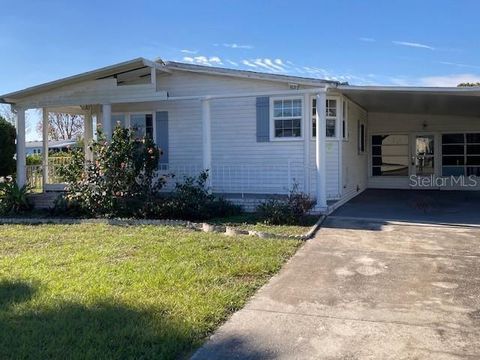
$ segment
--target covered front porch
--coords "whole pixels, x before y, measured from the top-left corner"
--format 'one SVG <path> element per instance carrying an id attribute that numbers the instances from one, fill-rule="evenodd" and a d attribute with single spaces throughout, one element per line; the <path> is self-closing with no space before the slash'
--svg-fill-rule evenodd
<path id="1" fill-rule="evenodd" d="M 150 135 L 164 152 L 159 165 L 161 173 L 174 173 L 179 181 L 185 176 L 197 175 L 204 170 L 209 170 L 208 186 L 213 193 L 230 194 L 240 198 L 285 194 L 295 185 L 302 191 L 312 194 L 317 200 L 317 211 L 327 210 L 326 161 L 326 135 L 323 130 L 326 126 L 326 107 L 327 87 L 289 88 L 255 91 L 235 91 L 226 94 L 210 93 L 176 96 L 165 89 L 157 77 L 170 75 L 171 70 L 160 63 L 139 59 L 132 61 L 7 95 L 3 100 L 11 104 L 17 116 L 17 183 L 21 186 L 27 183 L 32 173 L 41 173 L 41 188 L 43 193 L 61 190 L 63 186 L 54 169 L 58 166 L 48 158 L 48 112 L 70 113 L 82 116 L 85 124 L 84 147 L 86 162 L 94 160 L 90 145 L 95 136 L 95 128 L 100 128 L 107 141 L 111 138 L 113 130 L 117 124 L 131 128 L 140 137 Z M 294 143 L 305 146 L 287 157 L 279 156 L 273 161 L 235 161 L 212 149 L 212 138 L 219 137 L 212 128 L 212 122 L 219 120 L 219 115 L 212 116 L 212 108 L 218 113 L 226 104 L 245 101 L 255 111 L 255 99 L 271 96 L 294 96 L 304 99 L 302 112 L 306 114 L 302 120 L 305 131 L 311 131 L 311 99 L 315 98 L 319 105 L 315 111 L 317 122 L 316 139 L 306 136 Z M 25 160 L 25 110 L 33 108 L 41 109 L 43 121 L 43 163 L 33 171 L 27 166 Z M 186 118 L 195 120 L 177 128 L 188 133 L 195 143 L 191 147 L 196 150 L 199 144 L 199 151 L 172 159 L 172 151 L 186 144 L 178 141 L 181 133 L 172 132 L 170 128 L 173 124 Z M 228 105 L 228 112 L 235 113 L 235 105 Z M 277 149 L 280 143 L 265 145 L 272 149 Z M 255 112 L 248 120 L 255 124 Z M 315 159 L 313 167 L 310 160 L 311 155 Z M 248 140 L 256 140 L 254 133 Z M 261 152 L 257 157 L 261 160 Z"/>

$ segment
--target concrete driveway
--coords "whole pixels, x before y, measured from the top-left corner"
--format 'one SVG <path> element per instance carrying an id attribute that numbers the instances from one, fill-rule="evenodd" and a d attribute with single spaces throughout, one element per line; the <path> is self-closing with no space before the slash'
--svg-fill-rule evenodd
<path id="1" fill-rule="evenodd" d="M 327 220 L 315 239 L 306 243 L 277 276 L 261 289 L 245 308 L 232 316 L 192 358 L 197 359 L 435 359 L 480 359 L 480 229 L 464 227 L 424 226 L 336 218 L 332 217 Z"/>

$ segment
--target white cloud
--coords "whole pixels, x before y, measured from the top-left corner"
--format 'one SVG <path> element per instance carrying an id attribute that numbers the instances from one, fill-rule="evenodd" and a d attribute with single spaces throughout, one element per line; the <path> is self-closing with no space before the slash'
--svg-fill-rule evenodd
<path id="1" fill-rule="evenodd" d="M 234 49 L 253 49 L 253 46 L 251 45 L 246 44 L 230 43 L 222 43 L 221 46 Z M 214 46 L 220 46 L 220 44 L 214 44 Z"/>
<path id="2" fill-rule="evenodd" d="M 439 63 L 445 65 L 455 66 L 458 67 L 465 68 L 480 69 L 480 66 L 464 64 L 462 63 L 457 63 L 444 61 L 440 61 Z"/>
<path id="3" fill-rule="evenodd" d="M 209 66 L 221 65 L 223 64 L 222 59 L 217 56 L 211 56 L 209 57 L 201 55 L 200 56 L 190 57 L 192 56 L 187 56 L 183 57 L 183 61 L 190 63 Z"/>
<path id="4" fill-rule="evenodd" d="M 198 53 L 198 51 L 196 50 L 183 49 L 179 51 L 185 54 L 191 54 L 193 55 Z"/>
<path id="5" fill-rule="evenodd" d="M 459 84 L 468 82 L 473 83 L 480 82 L 480 75 L 470 74 L 451 74 L 447 75 L 443 75 L 424 77 L 420 79 L 420 84 L 424 86 L 442 87 L 455 87 Z"/>
<path id="6" fill-rule="evenodd" d="M 248 66 L 248 67 L 257 68 L 258 66 L 248 60 L 242 60 L 242 64 Z"/>
<path id="7" fill-rule="evenodd" d="M 365 42 L 375 42 L 377 41 L 373 38 L 367 37 L 360 37 L 359 40 Z"/>
<path id="8" fill-rule="evenodd" d="M 227 59 L 226 62 L 231 65 L 237 67 L 239 66 L 238 62 L 237 62 Z"/>
<path id="9" fill-rule="evenodd" d="M 287 72 L 286 67 L 283 60 L 278 58 L 274 59 L 266 58 L 257 58 L 255 59 L 246 59 L 242 60 L 242 64 L 249 67 L 261 69 L 268 72 L 274 72 L 278 73 L 279 72 L 283 73 Z"/>
<path id="10" fill-rule="evenodd" d="M 393 44 L 410 47 L 426 49 L 433 50 L 431 51 L 435 50 L 435 48 L 431 46 L 425 44 L 413 42 L 399 41 L 392 41 Z"/>

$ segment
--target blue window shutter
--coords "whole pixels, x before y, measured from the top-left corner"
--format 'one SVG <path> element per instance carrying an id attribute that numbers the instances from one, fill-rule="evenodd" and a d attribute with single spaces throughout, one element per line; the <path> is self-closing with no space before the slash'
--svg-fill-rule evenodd
<path id="1" fill-rule="evenodd" d="M 257 142 L 268 142 L 270 137 L 270 113 L 269 108 L 270 102 L 269 97 L 256 97 L 256 130 Z"/>
<path id="2" fill-rule="evenodd" d="M 169 163 L 169 144 L 168 121 L 168 111 L 160 111 L 156 113 L 156 144 L 163 152 L 160 158 L 160 163 Z"/>

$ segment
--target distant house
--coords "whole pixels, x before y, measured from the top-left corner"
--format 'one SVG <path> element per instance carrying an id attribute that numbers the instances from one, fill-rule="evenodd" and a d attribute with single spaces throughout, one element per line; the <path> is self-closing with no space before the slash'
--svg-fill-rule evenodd
<path id="1" fill-rule="evenodd" d="M 411 176 L 423 178 L 480 175 L 480 88 L 439 88 L 384 86 L 353 86 L 325 80 L 210 67 L 159 60 L 155 61 L 139 58 L 0 96 L 0 102 L 12 104 L 17 114 L 18 149 L 17 182 L 25 184 L 25 109 L 43 108 L 45 119 L 50 111 L 80 114 L 85 118 L 85 150 L 87 160 L 92 156 L 88 143 L 93 137 L 93 119 L 100 124 L 108 140 L 115 125 L 131 128 L 138 137 L 151 136 L 162 149 L 161 171 L 177 174 L 177 179 L 209 169 L 209 185 L 213 191 L 248 206 L 271 195 L 284 195 L 294 186 L 317 199 L 317 212 L 329 212 L 368 188 L 412 189 Z"/>
<path id="2" fill-rule="evenodd" d="M 75 140 L 61 140 L 59 141 L 49 141 L 48 148 L 49 146 L 49 152 L 54 152 L 67 151 L 72 148 L 76 147 L 77 141 Z M 27 155 L 42 154 L 43 148 L 43 141 L 27 141 L 25 149 Z"/>

